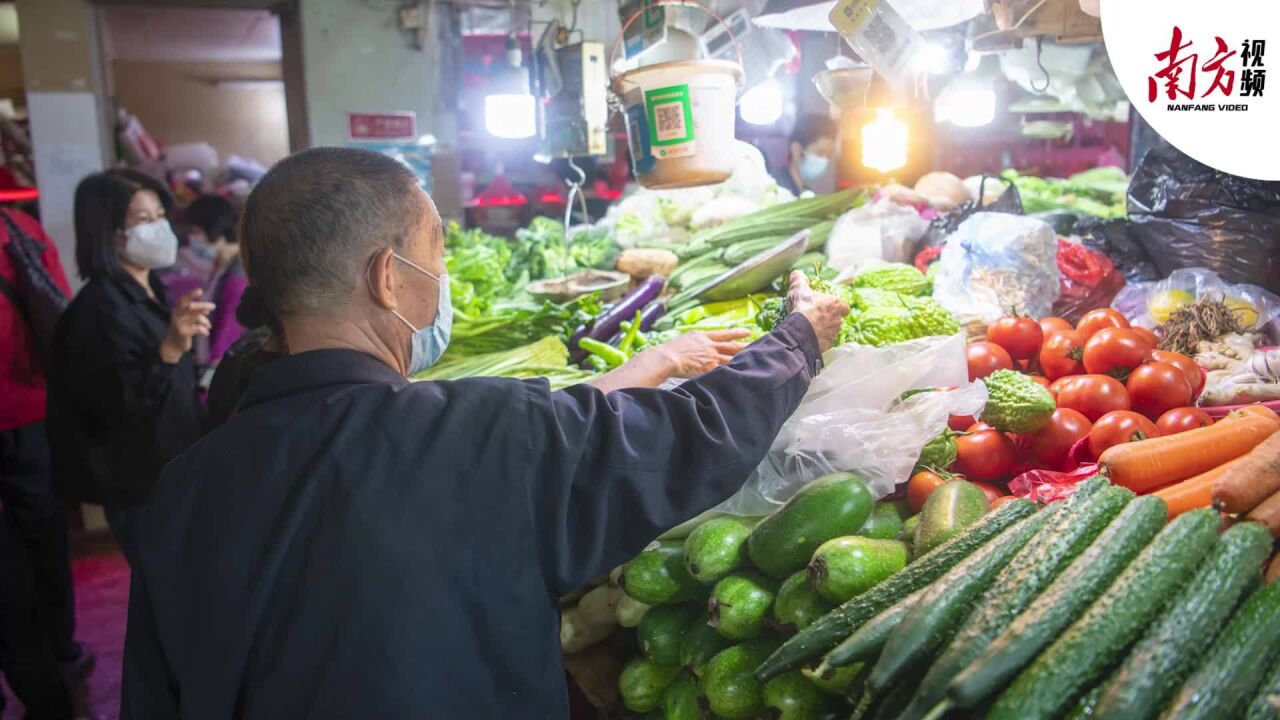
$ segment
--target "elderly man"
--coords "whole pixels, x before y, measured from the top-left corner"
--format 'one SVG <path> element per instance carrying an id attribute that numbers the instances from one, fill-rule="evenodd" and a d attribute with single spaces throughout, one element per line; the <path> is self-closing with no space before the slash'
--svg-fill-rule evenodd
<path id="1" fill-rule="evenodd" d="M 716 504 L 737 489 L 764 455 L 783 422 L 799 403 L 848 307 L 792 278 L 790 317 L 727 364 L 669 391 L 578 386 L 552 393 L 546 382 L 497 379 L 410 383 L 405 378 L 434 363 L 448 342 L 451 316 L 439 214 L 405 168 L 383 156 L 349 149 L 315 149 L 285 159 L 268 173 L 248 199 L 241 226 L 242 251 L 249 277 L 282 330 L 288 355 L 256 369 L 237 414 L 165 469 L 143 519 L 130 608 L 122 718 L 564 718 L 567 702 L 557 643 L 557 597 L 629 558 L 660 532 Z"/>

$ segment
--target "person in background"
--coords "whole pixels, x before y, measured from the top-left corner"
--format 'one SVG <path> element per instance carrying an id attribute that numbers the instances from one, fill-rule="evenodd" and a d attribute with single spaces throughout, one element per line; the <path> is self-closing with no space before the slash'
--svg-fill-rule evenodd
<path id="1" fill-rule="evenodd" d="M 749 477 L 810 385 L 850 308 L 837 299 L 811 290 L 800 272 L 792 275 L 786 319 L 750 347 L 710 341 L 697 367 L 675 367 L 676 355 L 653 351 L 637 374 L 653 377 L 712 369 L 672 390 L 604 388 L 583 384 L 552 392 L 547 381 L 474 377 L 450 382 L 408 381 L 437 362 L 449 344 L 453 318 L 441 218 L 409 169 L 383 154 L 347 148 L 316 148 L 279 162 L 254 189 L 245 207 L 240 236 L 244 265 L 265 309 L 278 321 L 288 354 L 255 369 L 234 416 L 166 466 L 140 519 L 140 559 L 132 575 L 121 712 L 123 719 L 539 718 L 568 716 L 558 634 L 559 597 L 630 558 L 659 534 L 726 499 Z"/>
<path id="2" fill-rule="evenodd" d="M 239 258 L 239 247 L 236 237 L 237 211 L 230 201 L 217 195 L 201 195 L 186 208 L 186 218 L 193 227 L 192 245 L 201 245 L 208 248 L 212 259 L 212 273 L 202 295 L 217 306 L 210 314 L 211 329 L 208 337 L 197 337 L 194 344 L 197 367 L 206 368 L 216 366 L 228 349 L 243 333 L 245 328 L 237 320 L 236 316 L 241 297 L 248 282 Z"/>
<path id="3" fill-rule="evenodd" d="M 84 178 L 76 189 L 74 205 L 77 267 L 86 284 L 60 318 L 54 338 L 48 397 L 48 435 L 52 449 L 54 485 L 72 502 L 102 503 L 113 534 L 131 565 L 137 558 L 133 524 L 164 464 L 199 438 L 199 417 L 195 371 L 190 352 L 194 336 L 209 335 L 211 303 L 201 301 L 202 290 L 192 290 L 172 305 L 154 271 L 174 263 L 178 243 L 166 217 L 171 201 L 163 185 L 143 174 L 127 170 L 111 170 Z"/>
<path id="4" fill-rule="evenodd" d="M 60 720 L 84 716 L 82 680 L 93 667 L 95 656 L 84 646 L 74 641 L 75 619 L 66 509 L 54 494 L 50 474 L 50 455 L 45 433 L 46 381 L 37 341 L 24 314 L 16 268 L 7 247 L 16 233 L 31 238 L 44 247 L 40 260 L 48 276 L 68 297 L 71 293 L 54 244 L 37 221 L 24 213 L 0 209 L 0 317 L 0 453 L 0 637 L 0 667 L 31 720 Z"/>
<path id="5" fill-rule="evenodd" d="M 797 196 L 806 191 L 817 193 L 831 192 L 834 188 L 835 159 L 837 152 L 837 128 L 835 122 L 827 114 L 811 113 L 798 116 L 792 131 L 789 148 L 789 164 L 774 176 L 777 182 Z"/>

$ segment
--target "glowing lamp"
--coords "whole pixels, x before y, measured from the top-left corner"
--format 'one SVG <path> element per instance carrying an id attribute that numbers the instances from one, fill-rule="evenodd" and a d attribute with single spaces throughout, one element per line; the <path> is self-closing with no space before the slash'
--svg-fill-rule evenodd
<path id="1" fill-rule="evenodd" d="M 873 120 L 861 128 L 862 165 L 885 174 L 903 167 L 907 164 L 908 143 L 909 135 L 907 125 L 895 115 L 891 109 L 879 107 Z"/>
<path id="2" fill-rule="evenodd" d="M 494 94 L 485 97 L 485 126 L 488 133 L 498 138 L 511 139 L 521 139 L 533 136 L 536 131 L 536 101 L 533 95 L 526 94 Z"/>
<path id="3" fill-rule="evenodd" d="M 776 79 L 771 78 L 754 86 L 743 95 L 739 107 L 739 112 L 743 120 L 751 125 L 763 126 L 771 125 L 777 122 L 782 115 L 784 100 L 782 87 Z"/>

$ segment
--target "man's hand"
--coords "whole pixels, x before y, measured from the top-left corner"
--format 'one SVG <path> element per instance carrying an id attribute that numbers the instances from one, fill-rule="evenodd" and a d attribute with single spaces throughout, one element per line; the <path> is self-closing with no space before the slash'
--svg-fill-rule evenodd
<path id="1" fill-rule="evenodd" d="M 824 352 L 832 346 L 840 331 L 843 318 L 849 314 L 850 309 L 847 303 L 833 296 L 814 291 L 809 285 L 803 273 L 799 271 L 793 271 L 790 277 L 790 286 L 787 298 L 787 305 L 790 311 L 800 313 L 809 320 L 817 337 L 820 350 Z"/>
<path id="2" fill-rule="evenodd" d="M 730 361 L 746 344 L 738 341 L 748 336 L 750 332 L 740 329 L 703 332 L 699 331 L 687 333 L 659 346 L 657 350 L 663 353 L 671 367 L 672 377 L 690 378 L 712 370 Z"/>
<path id="3" fill-rule="evenodd" d="M 194 336 L 209 336 L 212 325 L 207 315 L 216 307 L 214 303 L 197 301 L 203 293 L 201 289 L 196 289 L 184 295 L 172 310 L 168 332 L 159 349 L 161 359 L 166 363 L 172 364 L 178 362 L 183 354 L 191 350 Z"/>

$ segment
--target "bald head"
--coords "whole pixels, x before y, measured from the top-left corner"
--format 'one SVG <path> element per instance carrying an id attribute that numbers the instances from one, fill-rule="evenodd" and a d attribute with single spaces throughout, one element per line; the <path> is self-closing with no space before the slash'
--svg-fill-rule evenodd
<path id="1" fill-rule="evenodd" d="M 434 206 L 418 186 L 415 176 L 400 162 L 379 153 L 345 148 L 319 148 L 296 153 L 273 166 L 247 198 L 240 229 L 241 249 L 248 274 L 270 312 L 277 317 L 323 317 L 332 310 L 346 306 L 372 257 L 387 247 L 403 254 L 415 237 L 436 235 L 439 219 Z"/>

